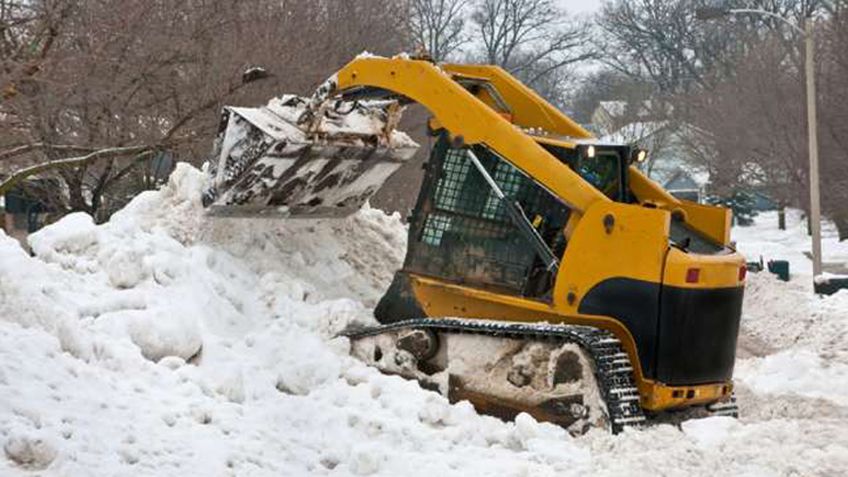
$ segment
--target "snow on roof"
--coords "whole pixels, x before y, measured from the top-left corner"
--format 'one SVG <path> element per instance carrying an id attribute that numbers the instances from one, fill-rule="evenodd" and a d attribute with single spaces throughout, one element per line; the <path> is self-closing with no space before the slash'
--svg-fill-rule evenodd
<path id="1" fill-rule="evenodd" d="M 710 181 L 710 174 L 708 170 L 704 168 L 694 168 L 689 171 L 690 176 L 695 180 L 695 182 L 702 186 L 707 185 Z"/>
<path id="2" fill-rule="evenodd" d="M 848 274 L 839 274 L 828 272 L 822 272 L 821 274 L 814 277 L 815 283 L 820 284 L 826 284 L 832 281 L 837 280 L 848 280 Z"/>
<path id="3" fill-rule="evenodd" d="M 634 103 L 622 100 L 609 100 L 607 101 L 600 101 L 598 107 L 604 109 L 611 117 L 618 118 L 623 116 L 629 112 L 633 113 L 632 108 L 639 108 L 636 112 L 636 116 L 642 118 L 648 116 L 652 110 L 652 100 L 646 100 L 636 103 Z"/>
<path id="4" fill-rule="evenodd" d="M 599 103 L 599 107 L 604 109 L 608 114 L 615 117 L 622 116 L 625 112 L 627 108 L 627 101 L 602 101 Z"/>
<path id="5" fill-rule="evenodd" d="M 765 170 L 761 164 L 754 162 L 748 162 L 742 165 L 742 169 L 740 177 L 740 181 L 751 186 L 760 186 L 765 184 L 767 175 Z"/>
<path id="6" fill-rule="evenodd" d="M 356 56 L 355 59 L 372 58 L 387 58 L 380 55 L 373 54 L 366 50 L 364 50 Z M 399 59 L 410 59 L 411 55 L 407 52 L 400 52 L 392 56 L 392 58 Z"/>
<path id="7" fill-rule="evenodd" d="M 668 121 L 647 121 L 643 122 L 632 122 L 611 133 L 606 135 L 599 139 L 600 142 L 609 143 L 633 144 L 645 139 L 655 134 L 669 125 Z"/>

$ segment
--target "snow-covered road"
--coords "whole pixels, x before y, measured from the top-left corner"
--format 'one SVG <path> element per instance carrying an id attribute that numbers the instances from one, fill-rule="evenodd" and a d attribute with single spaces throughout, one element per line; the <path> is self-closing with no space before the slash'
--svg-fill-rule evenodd
<path id="1" fill-rule="evenodd" d="M 848 293 L 814 299 L 802 274 L 787 284 L 765 274 L 750 274 L 737 372 L 742 419 L 716 418 L 685 422 L 681 429 L 666 424 L 613 436 L 597 430 L 575 439 L 561 429 L 523 415 L 512 424 L 476 414 L 467 402 L 455 405 L 400 378 L 385 376 L 347 356 L 348 342 L 331 336 L 352 320 L 370 320 L 370 310 L 402 260 L 406 238 L 401 220 L 367 208 L 347 219 L 317 223 L 204 219 L 199 202 L 201 173 L 181 164 L 164 189 L 142 194 L 108 223 L 96 227 L 86 215 L 74 214 L 30 237 L 35 258 L 0 233 L 0 475 L 28 475 L 40 469 L 44 475 L 499 475 L 841 475 L 848 466 Z M 789 232 L 775 232 L 776 220 L 766 215 L 754 227 L 737 231 L 741 250 L 753 255 L 792 254 L 793 268 L 803 273 L 804 232 L 794 225 Z M 843 244 L 827 242 L 835 261 L 847 255 Z"/>

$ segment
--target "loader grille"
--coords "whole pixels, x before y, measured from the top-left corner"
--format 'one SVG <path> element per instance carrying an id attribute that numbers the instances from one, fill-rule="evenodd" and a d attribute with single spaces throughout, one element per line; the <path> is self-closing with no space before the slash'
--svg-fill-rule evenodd
<path id="1" fill-rule="evenodd" d="M 487 219 L 495 222 L 510 224 L 505 209 L 483 179 L 471 165 L 463 149 L 447 149 L 442 167 L 442 173 L 436 189 L 435 201 L 437 208 L 444 211 Z M 478 154 L 482 162 L 501 189 L 511 199 L 515 200 L 522 188 L 529 180 L 516 168 L 486 151 Z"/>
<path id="2" fill-rule="evenodd" d="M 511 221 L 505 207 L 468 159 L 465 150 L 447 147 L 446 141 L 440 140 L 434 148 L 419 202 L 412 221 L 410 247 L 406 269 L 463 283 L 483 285 L 525 294 L 536 287 L 528 287 L 528 282 L 532 281 L 533 270 L 541 264 L 530 242 Z M 473 151 L 509 200 L 518 202 L 554 251 L 560 255 L 564 247 L 560 233 L 568 217 L 569 209 L 519 170 L 486 148 L 478 145 Z"/>

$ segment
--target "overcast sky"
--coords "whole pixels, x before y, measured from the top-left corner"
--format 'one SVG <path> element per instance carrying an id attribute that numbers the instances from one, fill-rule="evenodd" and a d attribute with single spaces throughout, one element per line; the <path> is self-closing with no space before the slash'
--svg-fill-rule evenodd
<path id="1" fill-rule="evenodd" d="M 570 13 L 593 13 L 599 10 L 601 6 L 601 0 L 559 0 L 559 4 L 563 7 Z"/>

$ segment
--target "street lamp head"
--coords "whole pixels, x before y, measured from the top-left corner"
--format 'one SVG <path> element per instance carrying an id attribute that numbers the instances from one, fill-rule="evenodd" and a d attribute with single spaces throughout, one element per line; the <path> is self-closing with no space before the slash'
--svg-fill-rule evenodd
<path id="1" fill-rule="evenodd" d="M 722 18 L 728 16 L 732 13 L 729 8 L 717 7 L 700 7 L 695 9 L 695 17 L 699 20 L 710 20 Z"/>

